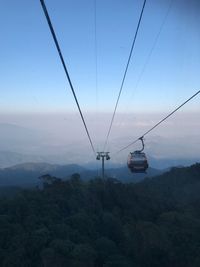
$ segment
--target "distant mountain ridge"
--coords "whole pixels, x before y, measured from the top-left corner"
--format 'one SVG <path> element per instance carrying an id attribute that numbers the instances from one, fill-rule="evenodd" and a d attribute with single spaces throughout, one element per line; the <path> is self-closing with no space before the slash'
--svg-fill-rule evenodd
<path id="1" fill-rule="evenodd" d="M 38 184 L 38 177 L 47 173 L 53 176 L 58 176 L 56 177 L 64 178 L 71 175 L 76 172 L 82 172 L 86 170 L 82 167 L 78 165 L 74 164 L 64 165 L 60 165 L 44 163 L 34 163 L 28 162 L 30 163 L 26 163 L 15 165 L 11 167 L 0 169 L 0 186 L 6 186 L 10 185 L 15 186 L 33 186 Z"/>
<path id="2" fill-rule="evenodd" d="M 70 159 L 73 162 L 68 162 L 67 154 L 53 154 L 45 155 L 25 153 L 21 153 L 3 149 L 1 145 L 0 156 L 0 168 L 4 168 L 11 167 L 14 165 L 23 164 L 29 162 L 41 163 L 46 162 L 51 164 L 54 165 L 54 163 L 60 165 L 70 164 L 74 162 L 78 162 L 78 164 L 86 168 L 86 169 L 95 170 L 97 167 L 97 162 L 94 161 L 82 164 L 75 160 L 73 161 Z M 161 170 L 169 168 L 175 166 L 189 166 L 199 161 L 199 158 L 164 158 L 160 158 L 148 157 L 149 164 L 152 168 Z M 116 162 L 109 162 L 109 164 L 110 168 L 114 169 L 115 168 L 123 167 L 123 165 Z"/>
<path id="3" fill-rule="evenodd" d="M 49 174 L 63 179 L 67 179 L 74 173 L 80 173 L 82 180 L 89 180 L 101 175 L 101 170 L 89 170 L 76 164 L 62 165 L 43 163 L 33 163 L 29 162 L 29 163 L 18 164 L 8 168 L 0 169 L 0 186 L 33 186 L 38 184 L 38 177 L 45 174 Z M 124 167 L 110 169 L 106 169 L 105 172 L 106 177 L 111 177 L 119 180 L 123 182 L 137 182 L 143 180 L 145 177 L 158 175 L 162 173 L 162 171 L 150 168 L 146 174 L 132 174 L 126 166 L 122 166 Z"/>
<path id="4" fill-rule="evenodd" d="M 28 155 L 20 153 L 8 151 L 1 150 L 0 153 L 0 168 L 3 168 L 12 167 L 13 165 L 22 164 L 26 162 L 40 162 L 42 161 L 42 157 L 33 155 Z"/>
<path id="5" fill-rule="evenodd" d="M 38 176 L 39 177 L 45 174 L 49 174 L 49 175 L 64 179 L 69 179 L 73 173 L 79 173 L 82 180 L 88 180 L 92 179 L 96 177 L 101 177 L 101 169 L 91 170 L 85 168 L 79 165 L 75 164 L 62 165 L 45 163 L 46 162 L 40 163 L 36 163 L 28 162 L 26 163 L 18 164 L 11 167 L 0 169 L 0 186 L 20 186 L 25 187 L 36 186 L 39 182 Z M 121 166 L 123 167 L 115 168 L 105 169 L 105 177 L 112 178 L 116 179 L 122 182 L 139 182 L 147 178 L 158 176 L 167 173 L 169 173 L 169 169 L 164 170 L 160 170 L 152 168 L 148 168 L 147 173 L 137 174 L 131 173 L 127 166 Z M 180 168 L 171 168 L 173 169 L 185 169 L 188 167 L 182 167 Z"/>
<path id="6" fill-rule="evenodd" d="M 159 175 L 163 173 L 164 172 L 163 170 L 159 170 L 149 167 L 146 173 L 133 173 L 129 170 L 127 166 L 121 166 L 123 167 L 115 168 L 110 168 L 105 170 L 105 177 L 114 178 L 120 181 L 125 182 L 138 182 L 142 181 L 145 177 L 151 177 Z M 95 177 L 96 176 L 101 176 L 101 169 L 99 169 L 97 173 L 97 170 L 90 171 L 92 170 L 86 171 L 81 173 L 81 177 L 85 180 L 91 179 Z"/>

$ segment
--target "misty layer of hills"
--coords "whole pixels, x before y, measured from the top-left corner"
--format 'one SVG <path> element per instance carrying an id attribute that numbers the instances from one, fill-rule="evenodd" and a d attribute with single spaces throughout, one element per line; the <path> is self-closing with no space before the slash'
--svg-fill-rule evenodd
<path id="1" fill-rule="evenodd" d="M 44 182 L 43 189 L 36 189 L 23 190 L 11 198 L 0 198 L 0 266 L 11 267 L 38 267 L 42 266 L 51 267 L 57 266 L 62 267 L 148 267 L 200 267 L 200 164 L 196 164 L 186 168 L 174 168 L 159 176 L 136 183 L 124 183 L 112 178 L 104 180 L 98 178 L 87 181 L 81 180 L 79 174 L 74 174 L 66 182 L 53 176 L 50 183 Z M 30 164 L 26 169 L 33 169 Z M 120 179 L 123 180 L 123 173 Z"/>
<path id="2" fill-rule="evenodd" d="M 63 165 L 75 163 L 89 169 L 96 165 L 93 155 L 89 156 L 88 145 L 87 141 L 80 141 L 78 137 L 77 138 L 70 136 L 70 131 L 68 128 L 61 132 L 60 128 L 46 129 L 23 127 L 16 124 L 0 123 L 0 131 L 1 135 L 0 142 L 0 168 L 4 168 L 23 163 L 30 162 L 41 163 L 46 162 L 52 164 L 59 164 Z M 150 140 L 146 140 L 145 152 L 147 153 L 148 159 L 151 167 L 157 169 L 165 169 L 174 166 L 187 166 L 197 162 L 199 158 L 198 143 L 199 137 L 197 136 L 188 137 L 189 141 L 188 144 L 182 137 L 174 138 L 155 136 Z M 124 153 L 120 154 L 117 159 L 112 159 L 109 169 L 110 168 L 121 165 L 125 165 L 129 151 L 124 151 Z M 110 143 L 112 145 L 111 154 L 119 148 L 123 147 L 129 139 L 118 137 L 116 139 L 112 139 Z M 135 147 L 129 149 L 135 149 Z"/>
<path id="3" fill-rule="evenodd" d="M 101 170 L 90 170 L 75 164 L 65 165 L 59 165 L 43 163 L 25 163 L 23 164 L 16 165 L 8 168 L 0 169 L 0 186 L 18 186 L 27 187 L 34 186 L 38 185 L 40 176 L 47 174 L 58 177 L 64 179 L 69 179 L 70 176 L 75 173 L 80 173 L 81 179 L 85 180 L 89 180 L 95 177 L 101 177 Z M 158 170 L 149 168 L 146 174 L 135 174 L 131 173 L 127 166 L 123 166 L 125 167 L 106 169 L 106 177 L 112 177 L 119 180 L 123 182 L 137 182 L 142 180 L 148 176 L 154 176 L 162 173 L 163 171 Z"/>

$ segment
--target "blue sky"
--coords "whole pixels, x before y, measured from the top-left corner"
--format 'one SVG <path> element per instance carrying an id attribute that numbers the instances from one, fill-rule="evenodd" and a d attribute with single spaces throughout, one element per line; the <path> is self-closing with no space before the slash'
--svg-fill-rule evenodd
<path id="1" fill-rule="evenodd" d="M 119 105 L 118 112 L 168 112 L 180 104 L 199 89 L 200 79 L 199 71 L 200 67 L 200 33 L 199 29 L 200 21 L 200 2 L 196 0 L 147 0 L 143 18 Z M 83 112 L 112 112 L 116 101 L 124 71 L 143 1 L 139 0 L 96 0 L 96 56 L 95 52 L 95 0 L 88 0 L 84 1 L 78 0 L 45 0 L 50 15 L 73 83 Z M 21 111 L 25 112 L 60 111 L 77 111 L 76 106 L 67 82 L 39 1 L 11 0 L 1 0 L 0 5 L 0 29 L 1 33 L 0 54 L 1 91 L 0 108 L 2 112 Z M 198 97 L 184 107 L 185 111 L 198 111 L 200 101 Z"/>
<path id="2" fill-rule="evenodd" d="M 0 51 L 0 123 L 13 124 L 37 130 L 47 131 L 48 144 L 42 151 L 54 151 L 59 154 L 62 149 L 68 151 L 68 144 L 75 144 L 76 150 L 82 144 L 84 153 L 90 152 L 92 161 L 93 155 L 72 94 L 66 78 L 45 18 L 39 0 L 0 0 L 0 30 L 1 34 Z M 108 148 L 112 152 L 125 146 L 143 133 L 200 89 L 200 77 L 199 73 L 200 65 L 200 0 L 147 0 L 140 29 L 127 74 L 109 141 Z M 60 44 L 67 67 L 96 149 L 102 149 L 118 94 L 143 2 L 142 0 L 46 0 L 45 2 Z M 199 156 L 199 140 L 200 94 L 181 110 L 147 137 L 147 153 L 158 156 L 171 156 L 180 155 L 189 156 L 192 150 L 195 156 Z M 36 148 L 30 145 L 25 152 L 35 150 L 41 152 L 40 145 Z M 160 151 L 159 144 L 163 142 L 163 146 Z M 128 152 L 124 151 L 122 160 Z M 159 149 L 155 151 L 154 143 Z M 96 5 L 96 21 L 95 18 L 95 3 Z M 192 149 L 187 148 L 192 144 Z"/>

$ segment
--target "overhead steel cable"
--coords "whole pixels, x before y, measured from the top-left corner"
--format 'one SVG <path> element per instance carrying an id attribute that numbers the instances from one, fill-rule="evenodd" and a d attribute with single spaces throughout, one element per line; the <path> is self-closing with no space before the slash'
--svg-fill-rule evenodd
<path id="1" fill-rule="evenodd" d="M 108 142 L 109 137 L 114 120 L 115 116 L 119 101 L 122 91 L 124 84 L 124 83 L 128 69 L 132 55 L 135 45 L 138 33 L 142 18 L 144 10 L 146 4 L 146 0 L 144 0 L 142 8 L 138 22 L 134 37 L 131 48 L 128 59 L 125 70 L 122 81 L 119 92 L 115 106 L 114 110 L 110 124 L 109 129 L 107 134 L 106 139 L 104 146 L 104 151 L 106 147 Z"/>
<path id="2" fill-rule="evenodd" d="M 77 106 L 83 123 L 88 137 L 89 139 L 90 144 L 95 155 L 97 155 L 96 154 L 91 137 L 90 136 L 86 123 L 82 112 L 76 95 L 73 85 L 68 72 L 64 59 L 59 45 L 55 32 L 50 19 L 46 6 L 44 2 L 44 0 L 40 0 L 41 5 L 48 23 L 51 33 L 57 49 L 58 53 L 64 69 L 66 76 L 70 86 L 72 92 Z"/>
<path id="3" fill-rule="evenodd" d="M 157 35 L 156 35 L 153 43 L 150 50 L 145 62 L 141 71 L 136 82 L 134 87 L 134 91 L 136 91 L 137 88 L 145 71 L 146 68 L 152 55 L 154 51 L 161 34 L 164 26 L 167 20 L 167 16 L 168 17 L 174 1 L 175 0 L 171 0 L 169 4 L 168 8 L 161 24 L 158 31 Z M 132 95 L 131 98 L 133 95 L 132 93 Z"/>
<path id="4" fill-rule="evenodd" d="M 96 99 L 95 107 L 96 105 L 95 116 L 95 128 L 96 132 L 98 132 L 98 128 L 99 124 L 98 125 L 99 119 L 99 104 L 98 100 L 99 94 L 98 89 L 99 91 L 98 84 L 98 57 L 97 53 L 98 49 L 97 44 L 97 3 L 96 1 L 98 0 L 94 0 L 93 6 L 94 10 L 94 54 L 95 72 L 95 90 L 96 96 L 95 101 Z"/>
<path id="5" fill-rule="evenodd" d="M 136 92 L 137 89 L 144 73 L 151 57 L 153 53 L 159 39 L 162 32 L 164 26 L 166 22 L 168 17 L 173 4 L 174 0 L 171 0 L 169 4 L 168 8 L 160 26 L 157 34 L 151 47 L 145 62 L 141 71 L 136 82 L 134 87 L 134 91 L 130 96 L 130 100 L 132 99 L 134 95 L 133 93 Z M 126 111 L 130 110 L 131 104 Z M 120 127 L 123 122 L 121 121 L 119 125 Z"/>
<path id="6" fill-rule="evenodd" d="M 158 126 L 172 115 L 187 103 L 195 97 L 200 93 L 200 90 L 198 91 L 183 103 L 174 110 L 161 120 L 152 127 L 147 131 L 140 137 L 135 140 L 129 144 L 118 151 L 117 154 L 126 149 L 130 146 L 134 144 L 139 140 L 148 134 Z"/>
<path id="7" fill-rule="evenodd" d="M 97 49 L 97 7 L 96 0 L 94 0 L 94 47 L 95 63 L 95 79 L 96 95 L 96 102 L 97 104 L 97 100 L 98 86 L 98 64 Z"/>

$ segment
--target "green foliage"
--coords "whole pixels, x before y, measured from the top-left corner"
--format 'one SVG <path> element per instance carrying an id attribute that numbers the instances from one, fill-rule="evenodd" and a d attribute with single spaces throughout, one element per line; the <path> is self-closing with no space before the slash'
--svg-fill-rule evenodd
<path id="1" fill-rule="evenodd" d="M 114 179 L 102 180 L 98 178 L 87 182 L 82 181 L 79 174 L 74 174 L 71 179 L 65 182 L 57 178 L 46 175 L 42 178 L 45 184 L 43 189 L 22 191 L 12 198 L 0 199 L 0 266 L 5 267 L 15 266 L 20 267 L 63 267 L 67 266 L 74 267 L 177 267 L 198 267 L 200 263 L 200 163 L 187 168 L 174 168 L 169 172 L 153 179 L 148 179 L 138 184 L 123 184 Z"/>

